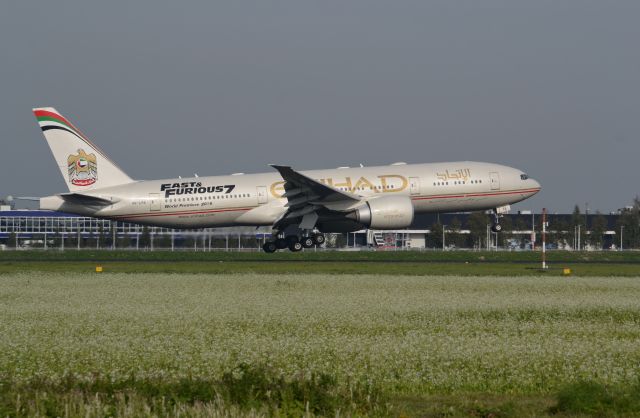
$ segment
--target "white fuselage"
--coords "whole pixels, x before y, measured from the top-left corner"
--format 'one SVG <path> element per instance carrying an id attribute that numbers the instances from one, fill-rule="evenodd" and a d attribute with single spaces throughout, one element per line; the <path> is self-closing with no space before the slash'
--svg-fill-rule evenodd
<path id="1" fill-rule="evenodd" d="M 41 199 L 41 208 L 121 221 L 174 228 L 197 228 L 247 225 L 262 226 L 273 225 L 285 212 L 287 199 L 282 197 L 284 181 L 278 172 L 265 173 L 142 181 L 88 191 L 83 194 L 111 200 L 113 204 L 93 206 L 70 203 L 55 195 Z M 527 177 L 522 171 L 502 165 L 476 162 L 450 162 L 423 164 L 397 164 L 384 166 L 302 171 L 304 175 L 366 200 L 391 195 L 410 196 L 415 213 L 468 211 L 491 209 L 519 202 L 536 194 L 540 189 L 539 183 Z"/>

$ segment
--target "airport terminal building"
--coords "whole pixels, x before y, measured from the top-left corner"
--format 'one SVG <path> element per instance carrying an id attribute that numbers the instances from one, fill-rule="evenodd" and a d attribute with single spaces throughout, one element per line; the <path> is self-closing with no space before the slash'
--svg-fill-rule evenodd
<path id="1" fill-rule="evenodd" d="M 4 205 L 0 209 L 0 249 L 23 248 L 56 248 L 135 249 L 242 250 L 246 251 L 259 250 L 263 242 L 270 237 L 270 228 L 240 227 L 191 230 L 179 230 L 98 219 L 58 212 L 38 210 L 16 210 Z M 505 231 L 499 234 L 491 233 L 488 220 L 484 231 L 482 217 L 467 213 L 417 215 L 410 229 L 387 231 L 364 230 L 351 233 L 328 235 L 327 246 L 331 248 L 415 249 L 449 249 L 462 248 L 491 249 L 497 247 L 507 249 L 530 249 L 540 244 L 541 218 L 539 214 L 524 212 L 518 214 L 504 215 Z M 548 221 L 547 247 L 551 249 L 616 249 L 620 233 L 617 223 L 620 215 L 582 215 L 584 221 L 578 226 L 572 225 L 573 214 L 550 214 Z M 592 234 L 598 234 L 602 238 L 596 241 L 586 239 Z"/>
<path id="2" fill-rule="evenodd" d="M 39 210 L 0 210 L 0 244 L 5 248 L 17 247 L 56 248 L 85 248 L 108 249 L 122 248 L 143 249 L 175 249 L 188 247 L 199 249 L 224 248 L 228 249 L 247 248 L 257 248 L 256 243 L 264 238 L 266 231 L 258 231 L 254 228 L 233 228 L 190 230 L 176 230 L 158 227 L 146 227 L 140 225 L 81 216 L 59 212 Z"/>

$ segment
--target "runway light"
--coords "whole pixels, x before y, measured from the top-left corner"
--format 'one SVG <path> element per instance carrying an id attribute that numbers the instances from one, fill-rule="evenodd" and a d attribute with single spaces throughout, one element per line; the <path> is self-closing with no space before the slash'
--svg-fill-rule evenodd
<path id="1" fill-rule="evenodd" d="M 572 270 L 569 268 L 563 268 L 563 276 L 570 276 L 572 274 Z"/>
<path id="2" fill-rule="evenodd" d="M 95 267 L 95 269 L 96 273 L 100 273 L 103 272 L 103 267 L 99 265 Z"/>

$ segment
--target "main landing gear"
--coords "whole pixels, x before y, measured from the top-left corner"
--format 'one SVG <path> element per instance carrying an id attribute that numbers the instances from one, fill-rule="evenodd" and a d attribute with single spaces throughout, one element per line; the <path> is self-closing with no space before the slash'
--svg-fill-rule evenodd
<path id="1" fill-rule="evenodd" d="M 279 237 L 272 241 L 268 241 L 263 244 L 263 250 L 267 253 L 273 253 L 279 250 L 287 248 L 292 252 L 296 252 L 300 251 L 304 248 L 310 248 L 322 245 L 325 241 L 324 235 L 319 233 L 312 233 L 314 234 L 304 236 L 290 235 L 283 237 Z"/>

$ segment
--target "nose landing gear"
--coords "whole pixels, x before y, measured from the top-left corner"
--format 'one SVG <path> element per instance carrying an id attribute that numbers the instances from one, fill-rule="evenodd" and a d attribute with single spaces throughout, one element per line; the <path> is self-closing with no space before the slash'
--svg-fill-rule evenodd
<path id="1" fill-rule="evenodd" d="M 498 233 L 502 231 L 502 225 L 500 225 L 500 220 L 503 216 L 502 211 L 503 213 L 506 209 L 508 212 L 508 207 L 503 208 L 497 208 L 493 209 L 494 222 L 493 223 L 491 227 L 491 231 L 495 233 Z"/>

